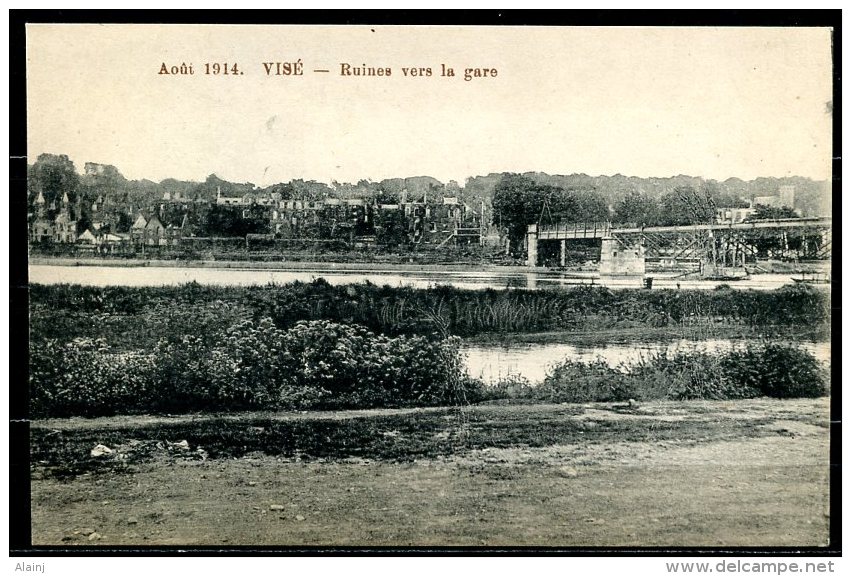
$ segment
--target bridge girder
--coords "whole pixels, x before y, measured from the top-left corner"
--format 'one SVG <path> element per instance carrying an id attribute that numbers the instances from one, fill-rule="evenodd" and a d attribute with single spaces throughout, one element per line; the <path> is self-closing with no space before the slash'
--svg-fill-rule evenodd
<path id="1" fill-rule="evenodd" d="M 538 241 L 569 241 L 611 238 L 626 247 L 641 244 L 647 257 L 680 260 L 699 260 L 714 263 L 744 265 L 746 260 L 752 261 L 758 256 L 781 258 L 821 259 L 830 258 L 832 222 L 831 218 L 805 218 L 734 224 L 704 224 L 685 226 L 615 228 L 609 223 L 575 223 L 546 226 L 530 226 L 529 234 L 535 236 Z"/>

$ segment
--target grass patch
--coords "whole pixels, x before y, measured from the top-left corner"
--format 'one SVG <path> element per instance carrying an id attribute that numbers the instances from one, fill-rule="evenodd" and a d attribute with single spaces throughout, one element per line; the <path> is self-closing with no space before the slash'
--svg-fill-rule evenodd
<path id="1" fill-rule="evenodd" d="M 223 418 L 116 428 L 55 430 L 36 426 L 31 432 L 31 460 L 50 476 L 72 476 L 86 472 L 130 470 L 134 465 L 162 457 L 198 459 L 208 457 L 214 459 L 241 457 L 253 453 L 301 459 L 335 459 L 358 458 L 376 460 L 404 461 L 450 455 L 486 448 L 541 447 L 556 445 L 617 442 L 704 441 L 758 436 L 769 434 L 759 427 L 770 419 L 736 420 L 691 419 L 687 422 L 662 420 L 652 416 L 598 420 L 591 426 L 579 416 L 580 406 L 482 406 L 469 408 L 462 419 L 456 409 L 431 410 L 397 415 L 363 416 L 342 419 L 304 418 L 285 420 L 269 418 Z M 91 449 L 98 443 L 117 448 L 111 456 L 98 458 L 90 456 Z M 188 441 L 188 449 L 174 448 L 182 440 Z"/>

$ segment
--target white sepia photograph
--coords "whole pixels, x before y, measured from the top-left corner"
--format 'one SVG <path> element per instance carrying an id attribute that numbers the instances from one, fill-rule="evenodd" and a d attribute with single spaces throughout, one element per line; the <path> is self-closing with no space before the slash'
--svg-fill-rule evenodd
<path id="1" fill-rule="evenodd" d="M 829 26 L 652 26 L 365 24 L 161 24 L 28 22 L 25 27 L 26 171 L 15 191 L 26 206 L 26 245 L 28 361 L 18 385 L 27 390 L 29 532 L 33 549 L 98 552 L 135 549 L 428 550 L 816 550 L 833 550 L 831 450 L 831 320 L 835 30 Z"/>

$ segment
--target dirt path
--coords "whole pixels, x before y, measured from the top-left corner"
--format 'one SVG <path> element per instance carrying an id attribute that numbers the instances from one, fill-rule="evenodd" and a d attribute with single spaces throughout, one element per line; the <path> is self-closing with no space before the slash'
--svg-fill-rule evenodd
<path id="1" fill-rule="evenodd" d="M 577 415 L 566 417 L 599 427 L 614 419 L 645 418 L 644 422 L 677 423 L 685 428 L 709 420 L 724 428 L 729 422 L 759 422 L 760 435 L 742 439 L 634 442 L 627 438 L 602 443 L 576 442 L 543 446 L 490 447 L 406 462 L 352 458 L 308 461 L 257 454 L 231 459 L 186 460 L 164 457 L 137 465 L 125 473 L 89 473 L 64 481 L 34 473 L 32 491 L 33 544 L 89 546 L 122 545 L 298 546 L 303 545 L 381 546 L 826 546 L 829 515 L 827 399 L 821 400 L 665 403 L 642 406 L 636 414 L 617 412 L 609 406 L 587 406 Z M 486 407 L 488 415 L 514 407 Z"/>

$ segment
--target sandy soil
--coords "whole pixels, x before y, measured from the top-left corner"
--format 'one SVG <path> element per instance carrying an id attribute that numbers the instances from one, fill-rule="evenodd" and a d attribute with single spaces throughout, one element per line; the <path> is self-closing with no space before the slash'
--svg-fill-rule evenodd
<path id="1" fill-rule="evenodd" d="M 117 545 L 302 546 L 306 545 L 375 546 L 821 546 L 828 545 L 829 500 L 828 463 L 828 398 L 819 400 L 658 403 L 643 405 L 634 413 L 612 410 L 606 405 L 587 405 L 574 416 L 590 427 L 604 424 L 608 419 L 637 418 L 679 423 L 684 427 L 709 420 L 721 427 L 732 420 L 759 422 L 760 434 L 753 438 L 689 441 L 576 443 L 541 447 L 488 448 L 410 462 L 347 459 L 303 461 L 254 453 L 238 459 L 183 460 L 164 456 L 123 473 L 90 473 L 62 481 L 33 469 L 32 496 L 32 528 L 34 545 L 106 546 Z"/>

